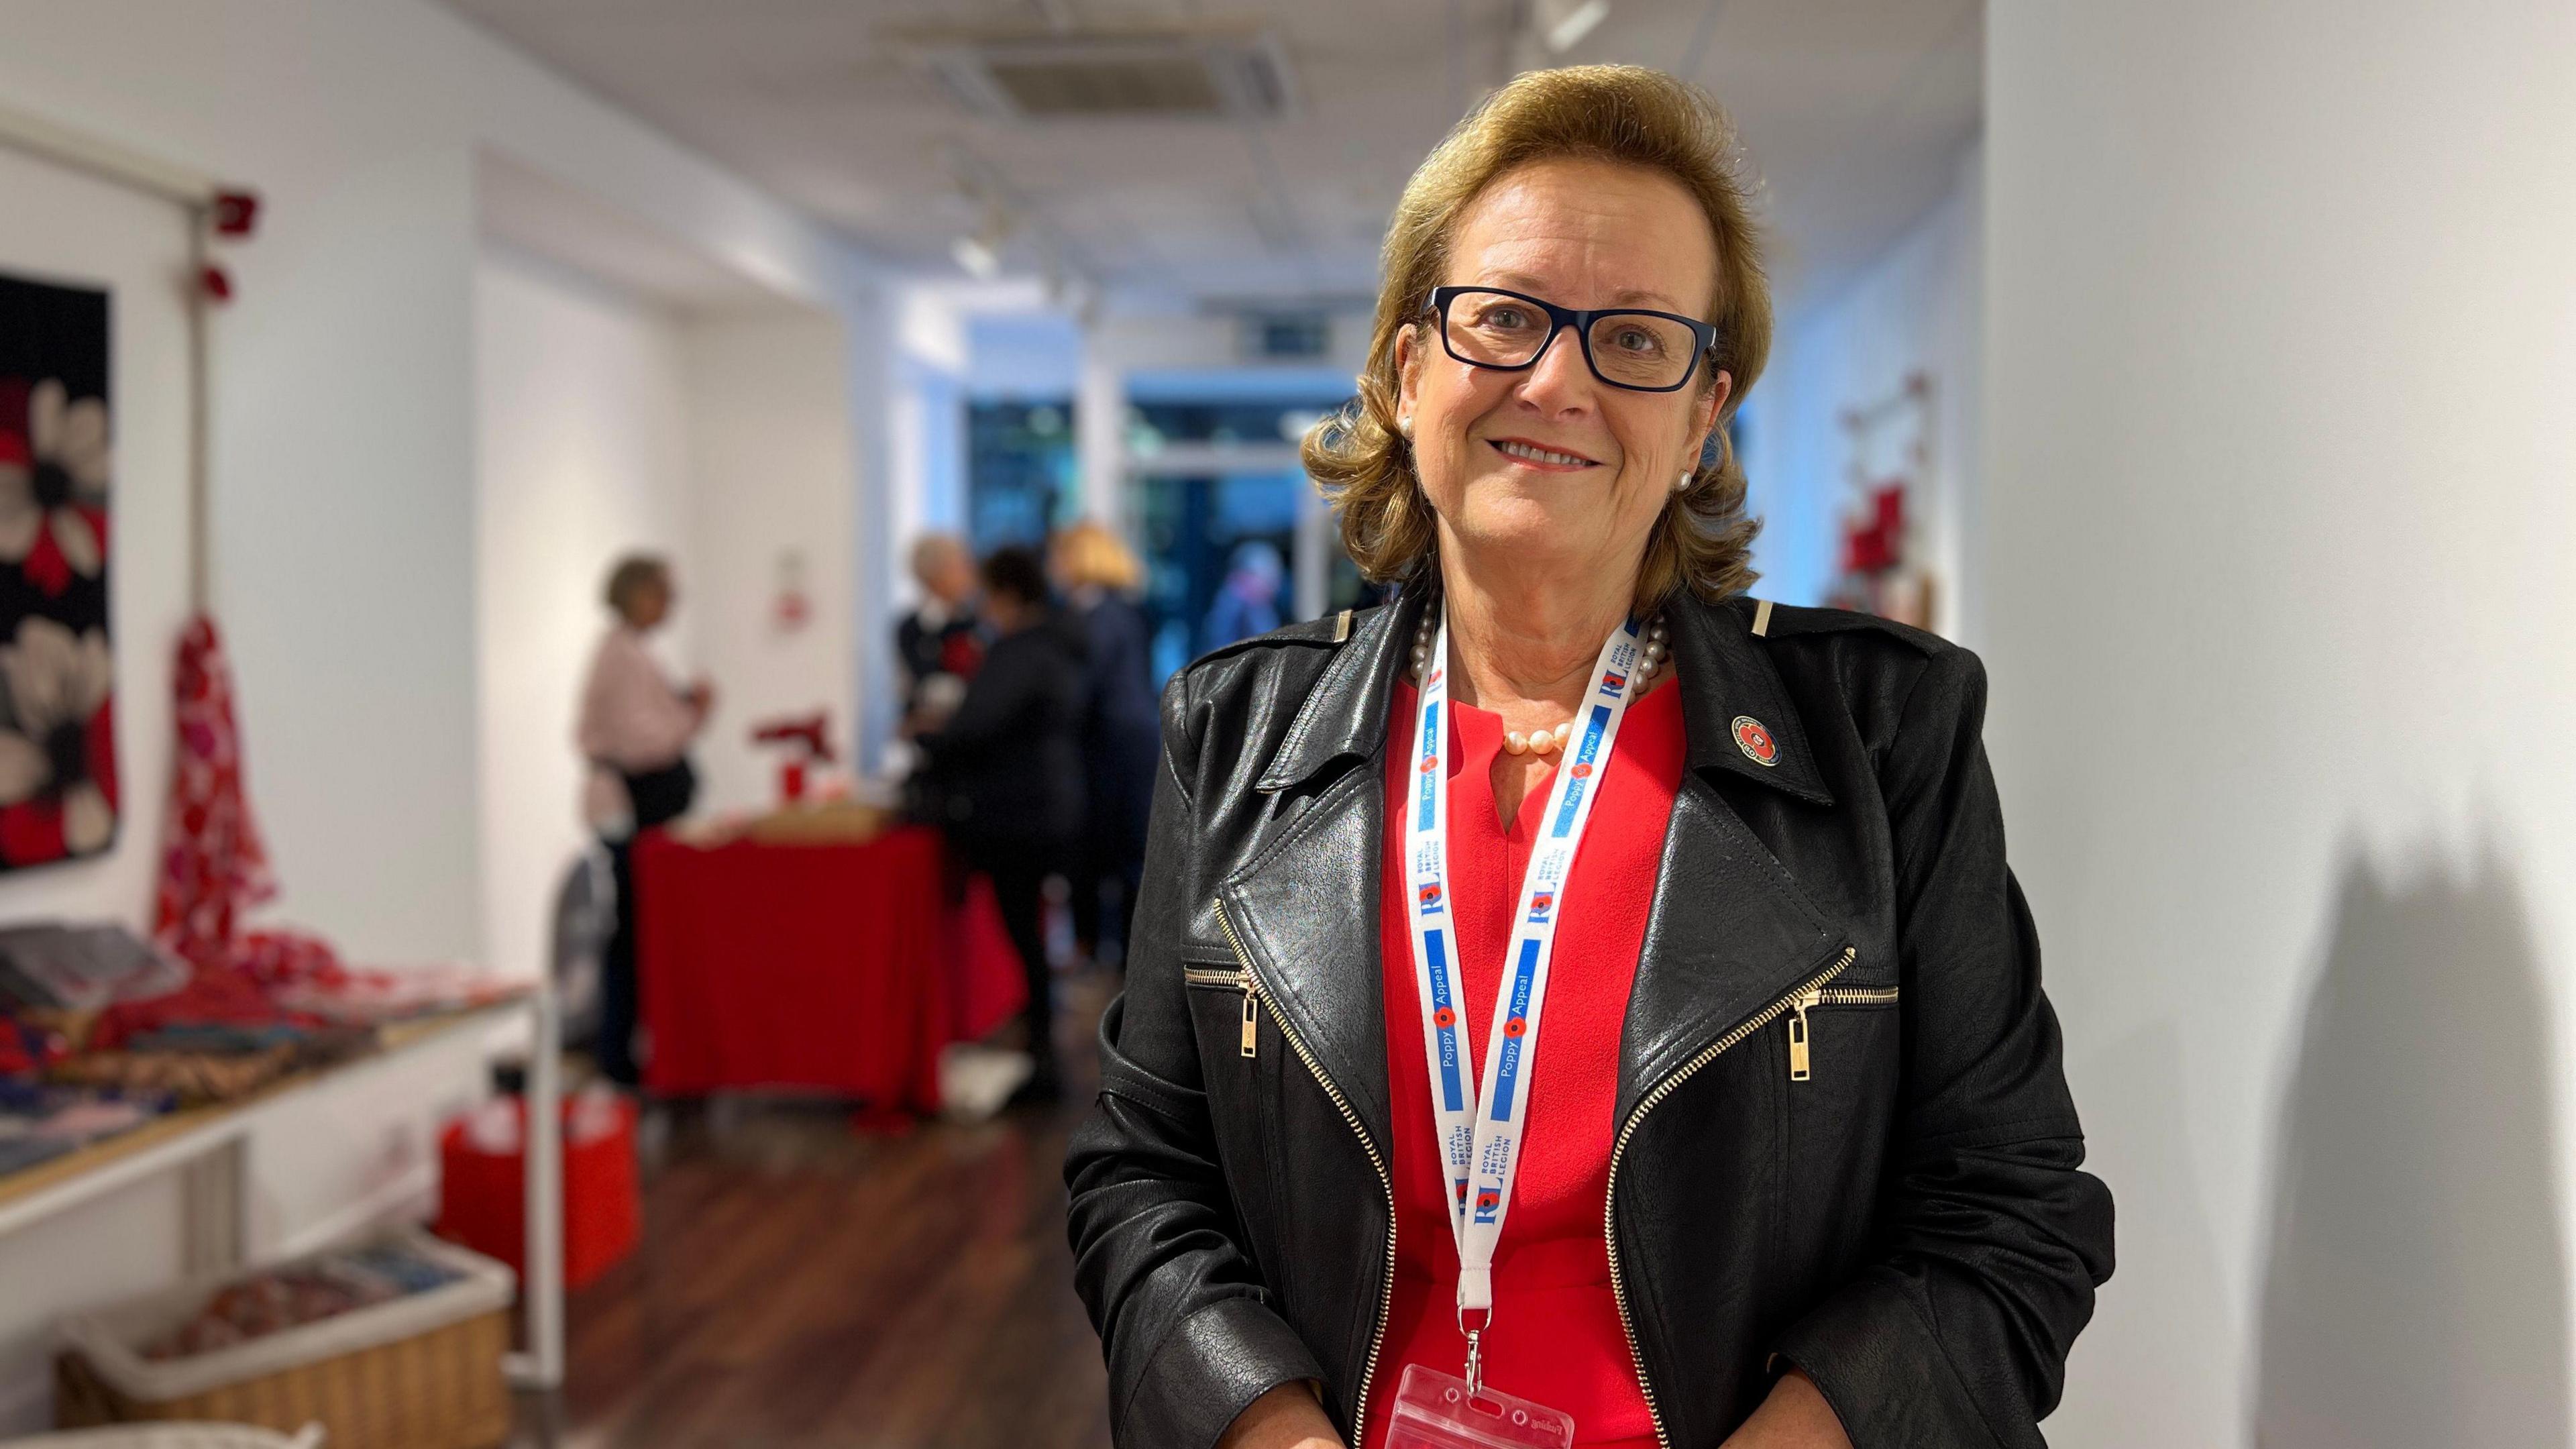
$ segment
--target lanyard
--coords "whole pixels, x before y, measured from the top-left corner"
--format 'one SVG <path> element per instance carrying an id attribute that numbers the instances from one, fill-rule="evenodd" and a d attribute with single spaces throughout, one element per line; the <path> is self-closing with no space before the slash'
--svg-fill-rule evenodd
<path id="1" fill-rule="evenodd" d="M 1450 1219 L 1460 1261 L 1459 1311 L 1492 1313 L 1492 1264 L 1527 1127 L 1529 1075 L 1537 1053 L 1554 936 L 1563 911 L 1563 887 L 1628 705 L 1640 653 L 1638 625 L 1630 620 L 1612 632 L 1599 652 L 1576 737 L 1564 747 L 1521 886 L 1479 1085 L 1470 1097 L 1463 1076 L 1465 1025 L 1459 1013 L 1448 873 L 1447 766 L 1452 734 L 1447 708 L 1447 633 L 1444 613 L 1419 693 L 1412 788 L 1406 805 L 1407 877 L 1416 909 L 1410 934 L 1431 1084 L 1436 1135 L 1452 1190 Z"/>

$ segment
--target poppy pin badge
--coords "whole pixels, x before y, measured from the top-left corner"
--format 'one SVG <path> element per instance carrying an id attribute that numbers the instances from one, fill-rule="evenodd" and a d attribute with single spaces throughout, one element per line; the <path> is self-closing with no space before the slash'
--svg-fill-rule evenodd
<path id="1" fill-rule="evenodd" d="M 1775 766 L 1778 760 L 1778 748 L 1771 734 L 1760 722 L 1749 716 L 1737 716 L 1732 722 L 1733 737 L 1746 757 L 1758 764 L 1767 767 Z"/>

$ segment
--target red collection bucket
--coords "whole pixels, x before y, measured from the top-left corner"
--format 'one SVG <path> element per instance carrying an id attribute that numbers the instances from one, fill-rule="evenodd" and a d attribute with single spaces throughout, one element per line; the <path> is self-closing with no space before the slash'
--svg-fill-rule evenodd
<path id="1" fill-rule="evenodd" d="M 573 1129 L 576 1100 L 565 1100 L 563 1145 L 564 1265 L 566 1287 L 576 1289 L 593 1282 L 627 1257 L 641 1242 L 642 1217 L 635 1140 L 636 1111 L 632 1102 L 618 1097 L 605 1132 L 595 1129 L 577 1141 Z M 440 1148 L 442 1169 L 437 1234 L 525 1272 L 524 1132 L 518 1133 L 509 1149 L 497 1151 L 474 1142 L 462 1117 L 442 1129 Z M 509 1099 L 520 1126 L 524 1127 L 524 1101 Z"/>

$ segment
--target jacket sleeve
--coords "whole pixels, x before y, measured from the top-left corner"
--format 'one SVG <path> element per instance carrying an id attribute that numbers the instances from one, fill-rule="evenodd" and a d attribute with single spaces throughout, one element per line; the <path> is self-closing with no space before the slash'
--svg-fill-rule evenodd
<path id="1" fill-rule="evenodd" d="M 999 650 L 969 683 L 955 713 L 941 729 L 918 740 L 919 747 L 936 768 L 951 768 L 1025 740 L 1024 720 L 1037 706 L 1046 686 L 1039 661 L 1027 650 Z"/>
<path id="2" fill-rule="evenodd" d="M 1159 770 L 1124 993 L 1104 1016 L 1100 1041 L 1102 1087 L 1094 1108 L 1071 1139 L 1066 1167 L 1077 1288 L 1104 1343 L 1114 1441 L 1132 1449 L 1208 1449 L 1252 1400 L 1279 1384 L 1324 1377 L 1312 1353 L 1283 1319 L 1240 1241 L 1203 1084 L 1178 952 L 1191 908 L 1193 809 L 1184 781 L 1196 747 L 1181 711 L 1186 675 L 1165 693 L 1163 769 Z"/>
<path id="3" fill-rule="evenodd" d="M 1858 1449 L 1963 1449 L 1967 1446 L 2045 1449 L 2036 1423 L 2057 1405 L 2066 1356 L 2112 1266 L 2113 1210 L 2107 1189 L 2084 1171 L 2081 1129 L 2061 1070 L 2059 1026 L 2041 987 L 2039 949 L 2030 913 L 2006 863 L 2000 805 L 1981 739 L 1986 679 L 1975 655 L 1955 648 L 1933 656 L 1918 679 L 1880 768 L 1895 847 L 1906 1051 L 1899 1124 L 1883 1181 L 1878 1258 L 1786 1332 L 1778 1352 L 1814 1378 Z"/>

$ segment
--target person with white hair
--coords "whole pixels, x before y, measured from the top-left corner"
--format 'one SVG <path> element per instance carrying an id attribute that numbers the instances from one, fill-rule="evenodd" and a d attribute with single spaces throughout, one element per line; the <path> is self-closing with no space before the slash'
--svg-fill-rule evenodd
<path id="1" fill-rule="evenodd" d="M 905 721 L 910 734 L 936 728 L 962 697 L 965 683 L 980 664 L 984 649 L 973 601 L 978 585 L 976 563 L 965 542 L 951 533 L 926 533 L 912 545 L 908 566 L 920 590 L 920 604 L 897 625 L 896 639 Z"/>

